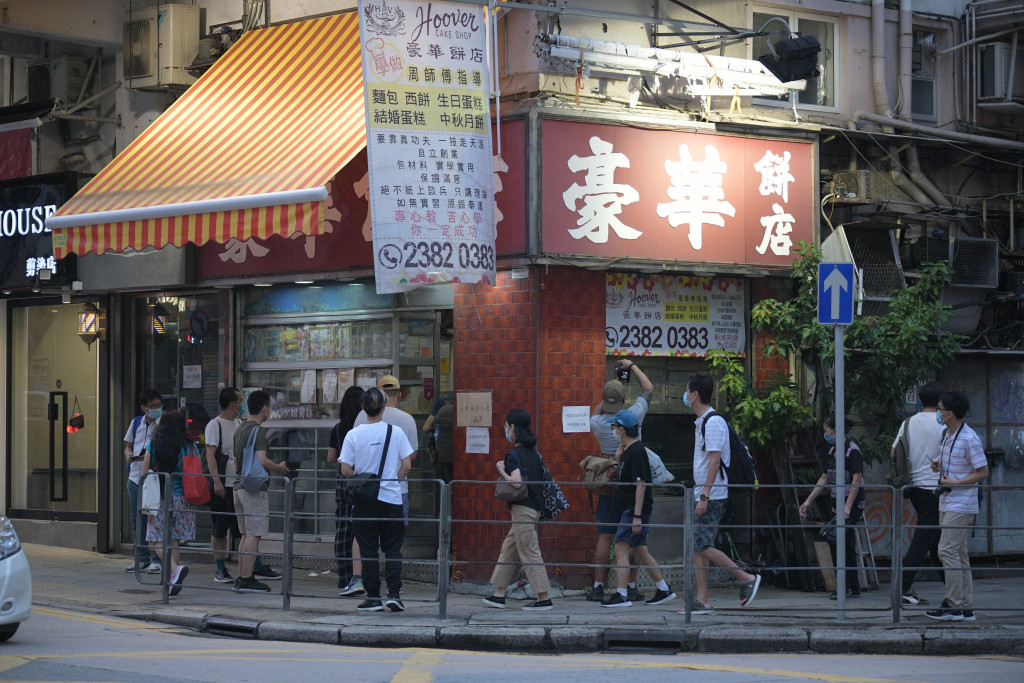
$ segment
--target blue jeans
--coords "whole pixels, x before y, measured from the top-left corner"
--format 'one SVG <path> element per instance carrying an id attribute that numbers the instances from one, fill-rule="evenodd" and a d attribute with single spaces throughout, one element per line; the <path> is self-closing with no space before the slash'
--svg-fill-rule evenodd
<path id="1" fill-rule="evenodd" d="M 149 565 L 152 559 L 146 537 L 148 526 L 148 517 L 139 513 L 139 484 L 129 479 L 128 484 L 129 510 L 131 520 L 132 538 L 136 558 L 140 567 L 144 568 Z"/>

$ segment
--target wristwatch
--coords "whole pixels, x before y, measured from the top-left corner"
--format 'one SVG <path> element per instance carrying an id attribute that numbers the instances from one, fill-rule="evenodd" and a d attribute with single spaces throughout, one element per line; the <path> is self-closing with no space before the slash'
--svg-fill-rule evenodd
<path id="1" fill-rule="evenodd" d="M 701 501 L 710 501 L 711 499 L 709 495 L 702 493 L 701 493 L 699 497 L 700 502 Z"/>
<path id="2" fill-rule="evenodd" d="M 635 518 L 642 518 L 642 515 L 640 514 L 633 514 L 632 517 Z"/>

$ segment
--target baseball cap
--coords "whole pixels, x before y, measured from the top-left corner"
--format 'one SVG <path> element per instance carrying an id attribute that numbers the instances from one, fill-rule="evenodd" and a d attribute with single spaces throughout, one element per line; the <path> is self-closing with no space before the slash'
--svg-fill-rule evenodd
<path id="1" fill-rule="evenodd" d="M 619 410 L 610 421 L 612 425 L 618 425 L 625 428 L 634 428 L 639 426 L 639 420 L 634 412 L 627 410 Z"/>
<path id="2" fill-rule="evenodd" d="M 395 376 L 391 375 L 382 376 L 378 381 L 378 388 L 382 390 L 396 390 L 401 388 L 399 381 Z"/>
<path id="3" fill-rule="evenodd" d="M 616 413 L 622 408 L 625 398 L 625 387 L 619 380 L 610 380 L 604 385 L 602 410 L 606 413 Z"/>

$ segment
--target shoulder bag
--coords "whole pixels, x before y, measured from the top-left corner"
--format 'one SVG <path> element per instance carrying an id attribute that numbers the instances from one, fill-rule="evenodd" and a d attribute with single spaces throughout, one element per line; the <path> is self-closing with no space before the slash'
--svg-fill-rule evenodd
<path id="1" fill-rule="evenodd" d="M 257 425 L 251 432 L 248 442 L 243 451 L 242 466 L 239 480 L 240 486 L 251 493 L 257 493 L 269 487 L 269 475 L 256 455 L 255 450 L 256 437 L 261 427 Z"/>
<path id="2" fill-rule="evenodd" d="M 386 437 L 380 459 L 378 473 L 367 472 L 356 474 L 349 478 L 346 487 L 351 500 L 358 506 L 367 506 L 378 501 L 381 478 L 388 452 L 393 426 L 389 424 L 387 428 Z"/>
<path id="3" fill-rule="evenodd" d="M 528 497 L 528 487 L 525 481 L 519 482 L 519 486 L 516 486 L 516 482 L 506 480 L 500 477 L 495 488 L 494 498 L 510 503 L 515 503 L 524 500 Z M 506 460 L 509 455 L 514 455 L 518 463 L 519 461 L 517 452 L 513 450 L 506 456 Z M 520 461 L 519 468 L 522 475 L 522 466 Z"/>
<path id="4" fill-rule="evenodd" d="M 554 480 L 550 472 L 546 466 L 539 452 L 538 453 L 543 477 L 542 495 L 543 509 L 541 510 L 540 519 L 544 521 L 553 519 L 559 514 L 570 507 L 570 505 L 559 486 Z"/>
<path id="5" fill-rule="evenodd" d="M 210 492 L 207 482 L 207 478 L 203 473 L 202 464 L 198 452 L 197 444 L 189 443 L 186 452 L 182 457 L 182 486 L 186 502 L 196 505 L 207 505 L 210 500 Z"/>
<path id="6" fill-rule="evenodd" d="M 161 493 L 160 478 L 159 474 L 153 471 L 143 473 L 141 497 L 139 511 L 147 515 L 155 515 L 159 514 L 161 501 Z"/>

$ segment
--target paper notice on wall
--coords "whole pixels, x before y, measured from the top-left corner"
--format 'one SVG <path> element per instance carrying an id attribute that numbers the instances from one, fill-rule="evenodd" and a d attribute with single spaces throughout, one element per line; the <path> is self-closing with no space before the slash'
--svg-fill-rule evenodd
<path id="1" fill-rule="evenodd" d="M 369 0 L 359 0 L 364 94 L 366 105 L 366 137 L 376 289 L 379 294 L 405 291 L 436 282 L 495 284 L 495 246 L 492 149 L 486 26 L 483 7 L 459 3 L 392 0 L 383 4 Z"/>
<path id="2" fill-rule="evenodd" d="M 465 392 L 457 394 L 457 427 L 477 427 L 490 428 L 492 418 L 492 397 L 491 392 Z"/>
<path id="3" fill-rule="evenodd" d="M 590 414 L 591 408 L 588 406 L 562 406 L 562 429 L 563 433 L 585 433 L 590 431 Z"/>
<path id="4" fill-rule="evenodd" d="M 202 365 L 185 365 L 183 368 L 183 378 L 182 389 L 202 389 Z"/>
<path id="5" fill-rule="evenodd" d="M 333 369 L 327 369 L 322 372 L 322 389 L 323 403 L 328 404 L 333 404 L 338 402 L 338 371 Z"/>
<path id="6" fill-rule="evenodd" d="M 316 403 L 316 370 L 302 370 L 301 378 L 300 399 L 300 403 Z"/>
<path id="7" fill-rule="evenodd" d="M 470 427 L 466 429 L 466 453 L 484 454 L 489 453 L 489 429 L 481 427 Z"/>

